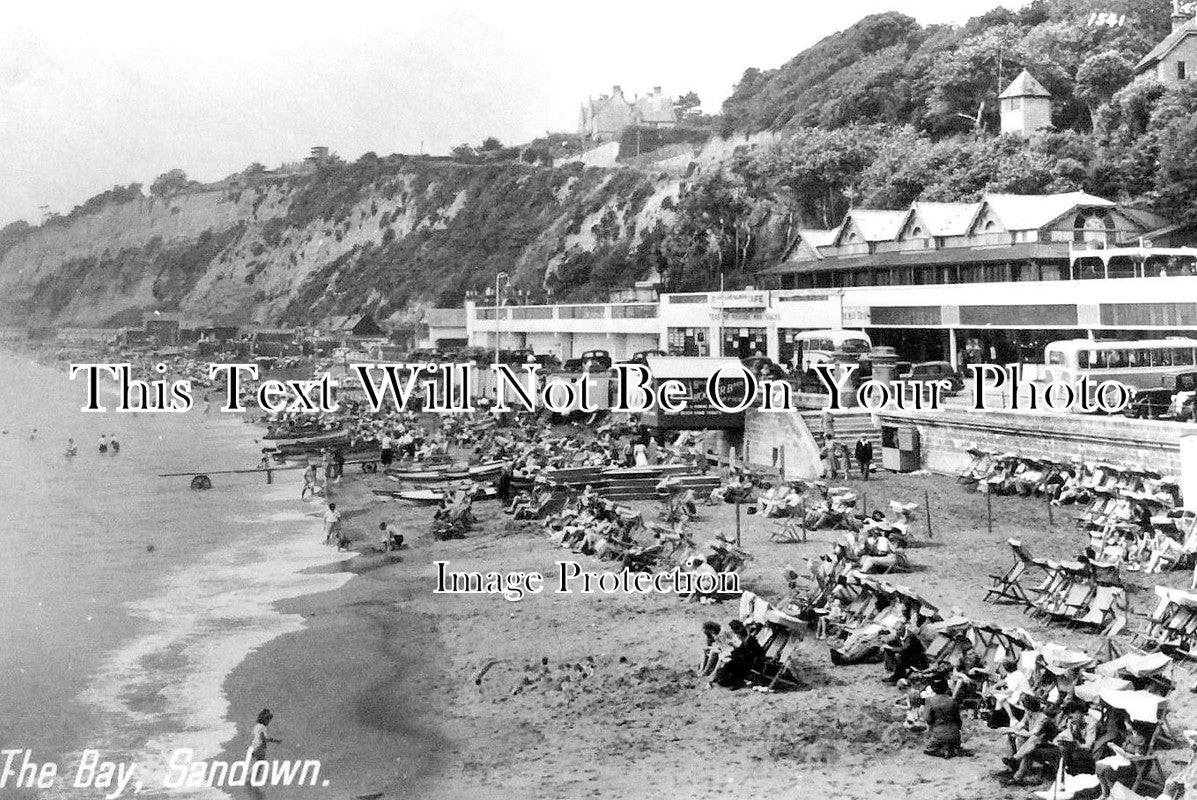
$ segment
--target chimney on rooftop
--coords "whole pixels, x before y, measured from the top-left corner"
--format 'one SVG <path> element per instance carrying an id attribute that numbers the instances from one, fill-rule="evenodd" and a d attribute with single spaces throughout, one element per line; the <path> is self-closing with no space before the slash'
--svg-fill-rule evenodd
<path id="1" fill-rule="evenodd" d="M 653 91 L 654 95 L 660 95 L 662 92 L 662 87 L 660 86 L 654 86 Z"/>
<path id="2" fill-rule="evenodd" d="M 1172 30 L 1174 32 L 1178 30 L 1190 21 L 1190 15 L 1183 10 L 1180 0 L 1173 0 L 1173 11 L 1171 16 Z"/>
<path id="3" fill-rule="evenodd" d="M 622 90 L 620 85 L 613 85 L 613 96 L 622 96 Z"/>

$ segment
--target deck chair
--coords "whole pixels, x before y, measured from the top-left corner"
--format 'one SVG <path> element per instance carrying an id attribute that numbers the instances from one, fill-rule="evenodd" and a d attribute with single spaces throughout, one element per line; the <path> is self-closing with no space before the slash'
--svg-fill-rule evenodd
<path id="1" fill-rule="evenodd" d="M 804 685 L 796 668 L 795 661 L 799 643 L 803 639 L 798 620 L 781 615 L 770 608 L 765 626 L 758 634 L 758 640 L 765 651 L 765 657 L 752 667 L 751 674 L 755 682 L 769 690 L 786 689 L 798 689 Z"/>
<path id="2" fill-rule="evenodd" d="M 1090 605 L 1095 595 L 1095 587 L 1087 582 L 1078 579 L 1074 579 L 1069 585 L 1067 590 L 1049 613 L 1057 619 L 1067 621 L 1072 624 L 1084 615 L 1085 611 Z"/>
<path id="3" fill-rule="evenodd" d="M 1029 608 L 1023 610 L 1030 612 L 1034 617 L 1048 613 L 1060 602 L 1072 580 L 1071 574 L 1059 564 L 1049 562 L 1046 568 L 1046 575 L 1042 583 L 1038 586 L 1033 588 L 1032 592 L 1036 595 Z"/>
<path id="4" fill-rule="evenodd" d="M 769 540 L 784 543 L 808 542 L 808 534 L 805 528 L 803 519 L 792 517 L 784 517 L 776 520 L 769 534 Z"/>
<path id="5" fill-rule="evenodd" d="M 961 483 L 975 483 L 988 472 L 988 465 L 992 458 L 992 453 L 974 448 L 970 448 L 966 451 L 970 457 L 970 462 L 957 475 L 957 481 Z"/>
<path id="6" fill-rule="evenodd" d="M 1159 649 L 1159 637 L 1162 633 L 1165 622 L 1178 608 L 1165 593 L 1159 592 L 1157 587 L 1158 600 L 1156 606 L 1144 622 L 1131 632 L 1131 643 L 1147 652 Z"/>
<path id="7" fill-rule="evenodd" d="M 1116 612 L 1116 608 L 1121 604 L 1125 608 L 1126 597 L 1123 589 L 1112 586 L 1097 586 L 1086 611 L 1081 615 L 1074 618 L 1073 623 L 1081 625 L 1089 625 L 1104 628 Z M 1104 633 L 1107 637 L 1114 635 L 1111 633 Z"/>
<path id="8" fill-rule="evenodd" d="M 991 586 L 982 600 L 989 602 L 992 596 L 995 603 L 1004 599 L 1029 606 L 1033 601 L 1019 581 L 1028 568 L 1028 564 L 1034 563 L 1029 554 L 1018 540 L 1011 539 L 1007 541 L 1012 549 L 1015 560 L 1012 566 L 1002 575 L 990 575 Z"/>
<path id="9" fill-rule="evenodd" d="M 1147 692 L 1121 692 L 1116 694 L 1126 697 L 1145 695 L 1150 699 L 1156 700 L 1156 718 L 1143 755 L 1132 755 L 1113 743 L 1109 745 L 1113 752 L 1127 759 L 1134 768 L 1134 777 L 1129 787 L 1132 793 L 1149 787 L 1158 792 L 1168 777 L 1160 762 L 1160 752 L 1173 736 L 1169 727 L 1167 718 L 1169 709 L 1168 701 L 1154 696 Z M 1103 691 L 1101 696 L 1103 703 L 1114 696 Z M 1131 717 L 1145 723 L 1151 721 L 1143 719 L 1132 712 Z"/>

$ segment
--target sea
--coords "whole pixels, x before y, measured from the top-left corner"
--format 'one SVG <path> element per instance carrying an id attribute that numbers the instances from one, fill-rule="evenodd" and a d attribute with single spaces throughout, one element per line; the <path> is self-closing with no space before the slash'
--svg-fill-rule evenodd
<path id="1" fill-rule="evenodd" d="M 244 422 L 244 416 L 196 410 L 185 413 L 83 413 L 85 384 L 27 357 L 0 352 L 0 687 L 0 749 L 32 750 L 34 761 L 58 763 L 60 776 L 52 789 L 28 791 L 0 788 L 0 798 L 98 798 L 105 793 L 71 785 L 84 750 L 99 750 L 103 759 L 138 762 L 144 788 L 138 797 L 224 798 L 222 790 L 162 790 L 167 758 L 178 748 L 193 748 L 196 760 L 216 758 L 237 733 L 222 686 L 233 669 L 255 648 L 303 626 L 301 617 L 277 612 L 275 601 L 339 588 L 351 575 L 327 567 L 345 557 L 322 545 L 320 507 L 300 502 L 301 471 L 281 471 L 268 487 L 262 474 L 211 475 L 212 489 L 192 491 L 188 477 L 162 478 L 159 474 L 251 468 L 261 459 L 261 428 Z M 100 434 L 117 435 L 120 454 L 98 452 Z M 67 438 L 73 438 L 79 453 L 66 456 Z"/>

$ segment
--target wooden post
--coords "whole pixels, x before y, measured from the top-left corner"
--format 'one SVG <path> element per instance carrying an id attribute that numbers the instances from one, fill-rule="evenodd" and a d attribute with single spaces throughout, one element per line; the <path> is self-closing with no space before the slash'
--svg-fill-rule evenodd
<path id="1" fill-rule="evenodd" d="M 986 498 L 987 520 L 987 530 L 989 535 L 992 536 L 993 531 L 992 518 L 991 495 L 991 491 L 987 490 L 985 494 Z"/>
<path id="2" fill-rule="evenodd" d="M 928 539 L 933 538 L 933 534 L 931 510 L 929 500 L 929 494 L 928 490 L 924 490 L 924 497 Z"/>
<path id="3" fill-rule="evenodd" d="M 1050 499 L 1046 502 L 1047 509 L 1048 529 L 1050 530 L 1054 525 L 1052 506 Z"/>
<path id="4" fill-rule="evenodd" d="M 740 548 L 741 542 L 741 517 L 740 513 L 741 497 L 741 490 L 737 488 L 735 496 L 736 541 L 736 546 Z"/>

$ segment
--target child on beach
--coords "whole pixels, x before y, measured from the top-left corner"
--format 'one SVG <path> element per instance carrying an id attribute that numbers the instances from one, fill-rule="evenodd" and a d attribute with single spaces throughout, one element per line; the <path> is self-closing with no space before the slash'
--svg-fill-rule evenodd
<path id="1" fill-rule="evenodd" d="M 328 508 L 323 517 L 325 537 L 323 543 L 327 545 L 332 542 L 334 534 L 340 534 L 341 513 L 337 511 L 336 503 L 329 503 Z"/>
<path id="2" fill-rule="evenodd" d="M 390 522 L 380 522 L 379 528 L 382 533 L 382 552 L 388 552 L 401 549 L 403 546 L 404 537 L 398 531 L 394 524 Z"/>
<path id="3" fill-rule="evenodd" d="M 249 750 L 249 759 L 254 762 L 265 760 L 267 743 L 281 743 L 281 739 L 270 737 L 268 733 L 268 727 L 274 716 L 268 708 L 259 713 L 252 733 L 251 744 Z"/>
<path id="4" fill-rule="evenodd" d="M 824 639 L 828 638 L 828 628 L 829 624 L 838 626 L 843 624 L 846 620 L 846 615 L 844 610 L 844 606 L 841 600 L 837 598 L 832 600 L 828 608 L 827 614 L 819 617 L 817 624 L 816 639 Z"/>

